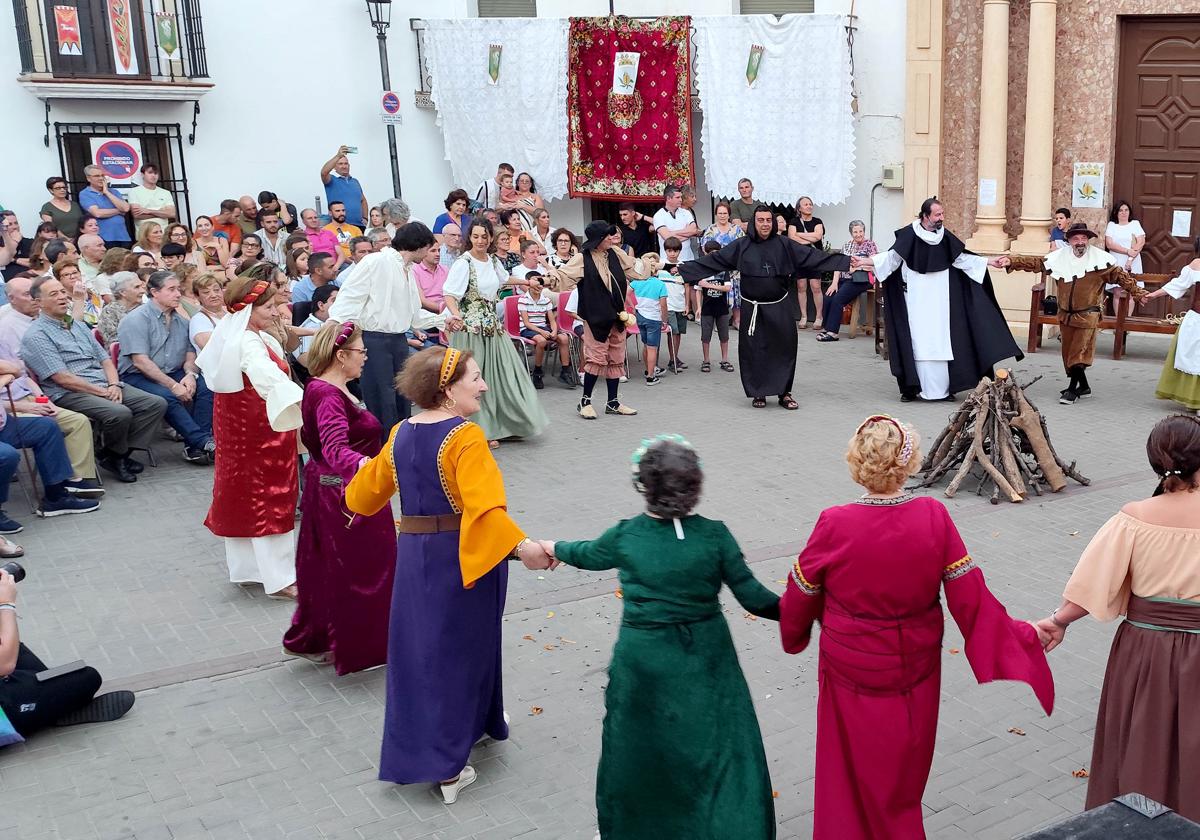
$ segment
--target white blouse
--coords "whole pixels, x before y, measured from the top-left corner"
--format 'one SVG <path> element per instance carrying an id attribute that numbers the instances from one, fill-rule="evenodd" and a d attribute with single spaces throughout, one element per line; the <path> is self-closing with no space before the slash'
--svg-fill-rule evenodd
<path id="1" fill-rule="evenodd" d="M 241 355 L 241 368 L 260 397 L 265 401 L 268 421 L 274 431 L 281 432 L 297 429 L 302 425 L 301 404 L 304 392 L 288 375 L 284 373 L 267 352 L 268 346 L 278 359 L 286 360 L 286 354 L 275 339 L 265 332 L 257 332 L 247 329 L 242 334 L 240 343 Z"/>
<path id="2" fill-rule="evenodd" d="M 1111 239 L 1120 246 L 1127 249 L 1132 248 L 1135 237 L 1147 235 L 1138 220 L 1131 220 L 1128 224 L 1122 225 L 1110 221 L 1105 230 L 1105 236 Z M 1137 274 L 1143 272 L 1141 253 L 1134 259 L 1130 272 Z M 1128 259 L 1128 255 L 1112 252 L 1116 258 L 1119 266 L 1123 267 Z"/>
<path id="3" fill-rule="evenodd" d="M 1193 269 L 1190 265 L 1184 267 L 1178 276 L 1161 287 L 1163 291 L 1176 300 L 1180 299 L 1190 288 L 1200 281 L 1200 271 Z"/>
<path id="4" fill-rule="evenodd" d="M 486 300 L 497 301 L 500 287 L 510 280 L 500 261 L 491 255 L 485 263 L 476 259 L 467 251 L 452 264 L 444 285 L 443 295 L 461 300 L 465 296 L 469 282 L 469 274 L 472 263 L 475 271 L 478 294 Z"/>

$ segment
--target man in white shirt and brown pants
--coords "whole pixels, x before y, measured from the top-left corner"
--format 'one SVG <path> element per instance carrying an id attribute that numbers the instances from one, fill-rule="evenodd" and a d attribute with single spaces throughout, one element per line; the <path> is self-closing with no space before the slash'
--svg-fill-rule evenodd
<path id="1" fill-rule="evenodd" d="M 409 416 L 409 402 L 394 388 L 394 379 L 407 360 L 409 347 L 405 333 L 411 329 L 459 329 L 461 320 L 422 310 L 420 290 L 411 272 L 412 266 L 421 261 L 430 248 L 436 247 L 436 240 L 428 228 L 420 223 L 410 223 L 398 229 L 392 245 L 362 258 L 341 288 L 329 311 L 329 319 L 339 322 L 353 321 L 362 329 L 366 360 L 360 382 L 364 403 L 382 425 L 385 438 L 396 424 Z"/>

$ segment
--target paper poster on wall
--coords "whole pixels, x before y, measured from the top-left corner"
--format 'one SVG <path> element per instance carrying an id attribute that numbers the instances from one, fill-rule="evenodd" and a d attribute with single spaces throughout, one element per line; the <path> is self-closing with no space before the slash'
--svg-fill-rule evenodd
<path id="1" fill-rule="evenodd" d="M 996 205 L 997 199 L 997 183 L 996 179 L 984 178 L 979 178 L 978 205 L 981 207 L 992 207 Z"/>
<path id="2" fill-rule="evenodd" d="M 83 52 L 78 20 L 78 9 L 74 6 L 54 6 L 54 14 L 59 55 L 83 56 Z"/>
<path id="3" fill-rule="evenodd" d="M 134 41 L 134 33 L 130 0 L 107 0 L 107 16 L 116 72 L 120 75 L 139 75 L 137 56 Z"/>
<path id="4" fill-rule="evenodd" d="M 1172 217 L 1171 236 L 1181 238 L 1189 238 L 1191 234 L 1192 211 L 1175 209 Z"/>
<path id="5" fill-rule="evenodd" d="M 1103 207 L 1105 163 L 1100 162 L 1074 162 L 1073 167 L 1072 198 L 1072 208 L 1099 208 Z"/>
<path id="6" fill-rule="evenodd" d="M 128 137 L 123 138 L 113 137 L 90 137 L 91 163 L 102 168 L 109 179 L 115 182 L 129 182 L 142 165 L 142 148 L 140 139 Z"/>

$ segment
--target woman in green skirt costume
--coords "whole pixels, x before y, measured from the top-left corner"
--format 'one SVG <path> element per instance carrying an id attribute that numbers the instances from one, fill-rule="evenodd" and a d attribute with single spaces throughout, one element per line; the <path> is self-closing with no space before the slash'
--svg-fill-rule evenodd
<path id="1" fill-rule="evenodd" d="M 549 422 L 521 357 L 506 333 L 497 312 L 498 293 L 501 288 L 513 282 L 497 257 L 489 252 L 493 234 L 490 223 L 482 218 L 475 218 L 465 233 L 471 247 L 452 264 L 444 285 L 445 310 L 464 321 L 464 329 L 450 334 L 450 347 L 471 351 L 488 386 L 478 414 L 472 418 L 483 430 L 491 446 L 495 449 L 500 439 L 531 437 L 541 432 Z"/>
<path id="2" fill-rule="evenodd" d="M 1200 313 L 1193 308 L 1184 317 L 1176 333 L 1165 361 L 1156 391 L 1156 398 L 1172 400 L 1194 411 L 1200 410 Z M 1148 295 L 1147 300 L 1167 295 L 1178 300 L 1200 281 L 1200 237 L 1193 242 L 1197 259 L 1182 269 L 1180 275 Z"/>
<path id="3" fill-rule="evenodd" d="M 779 620 L 779 597 L 760 584 L 748 568 L 735 539 L 723 523 L 690 514 L 700 496 L 702 473 L 697 454 L 682 437 L 672 435 L 645 442 L 634 455 L 634 485 L 646 498 L 646 513 L 615 525 L 595 541 L 544 544 L 558 561 L 584 570 L 618 569 L 625 611 L 610 665 L 596 795 L 600 837 L 604 840 L 732 840 L 762 840 L 776 837 L 772 789 L 757 717 L 718 598 L 723 583 L 728 585 L 743 608 L 760 617 Z"/>

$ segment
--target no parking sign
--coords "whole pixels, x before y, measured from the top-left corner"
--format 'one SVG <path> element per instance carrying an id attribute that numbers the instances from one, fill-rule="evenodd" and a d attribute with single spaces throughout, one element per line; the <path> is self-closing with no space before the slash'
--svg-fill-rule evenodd
<path id="1" fill-rule="evenodd" d="M 90 142 L 93 164 L 100 167 L 112 181 L 130 181 L 139 170 L 142 164 L 142 149 L 140 139 L 133 138 L 91 137 Z"/>
<path id="2" fill-rule="evenodd" d="M 383 91 L 380 98 L 381 116 L 384 124 L 399 124 L 403 121 L 400 112 L 401 102 L 399 96 L 393 91 Z"/>

